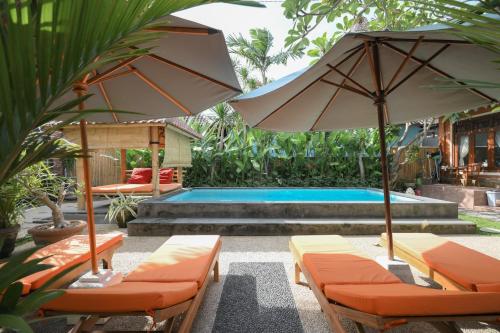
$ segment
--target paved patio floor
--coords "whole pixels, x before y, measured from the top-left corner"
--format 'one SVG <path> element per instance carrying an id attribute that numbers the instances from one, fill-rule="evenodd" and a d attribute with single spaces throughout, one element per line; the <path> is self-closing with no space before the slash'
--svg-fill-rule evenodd
<path id="1" fill-rule="evenodd" d="M 210 283 L 203 303 L 193 326 L 193 333 L 212 332 L 219 303 L 229 268 L 231 263 L 249 262 L 264 263 L 282 263 L 285 268 L 289 286 L 302 326 L 303 332 L 318 333 L 329 332 L 325 319 L 315 298 L 312 293 L 307 287 L 293 283 L 293 269 L 292 258 L 288 250 L 288 243 L 289 237 L 281 236 L 265 236 L 259 237 L 250 236 L 246 237 L 223 237 L 223 245 L 220 260 L 221 281 L 217 283 Z M 116 270 L 126 273 L 131 270 L 165 241 L 168 237 L 126 237 L 123 245 L 115 255 L 113 262 Z M 448 236 L 452 240 L 500 259 L 500 238 L 477 236 Z M 112 319 L 105 325 L 104 329 L 129 329 L 133 330 L 142 329 L 151 323 L 145 317 L 140 319 L 134 318 L 128 318 Z M 366 253 L 375 256 L 385 254 L 385 249 L 376 246 L 377 237 L 373 236 L 346 237 L 357 247 Z M 413 324 L 393 330 L 396 332 L 435 332 L 433 328 L 426 324 Z M 67 328 L 60 322 L 53 322 L 49 325 L 38 325 L 36 332 L 64 332 Z M 498 329 L 479 324 L 461 326 L 465 332 L 498 332 Z M 432 286 L 432 282 L 422 277 L 418 271 L 412 270 L 416 283 L 425 286 Z M 264 332 L 285 332 L 271 321 Z M 97 225 L 99 233 L 117 229 L 112 225 Z M 346 327 L 354 333 L 351 323 L 346 322 Z M 270 311 L 274 310 L 267 307 L 261 311 Z M 241 299 L 241 302 L 254 301 Z M 240 332 L 249 332 L 247 329 Z"/>

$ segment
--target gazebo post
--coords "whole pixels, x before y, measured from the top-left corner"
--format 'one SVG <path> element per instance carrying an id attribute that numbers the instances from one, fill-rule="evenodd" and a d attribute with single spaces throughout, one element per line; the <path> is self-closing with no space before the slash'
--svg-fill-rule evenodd
<path id="1" fill-rule="evenodd" d="M 87 125 L 86 119 L 80 119 L 80 132 L 82 151 L 83 155 L 82 159 L 84 178 L 84 192 L 86 205 L 87 219 L 87 225 L 89 240 L 91 259 L 92 274 L 97 274 L 98 270 L 96 250 L 96 237 L 92 191 L 89 157 L 89 150 L 86 125 Z M 79 98 L 87 94 L 88 87 L 86 83 L 82 82 L 75 84 L 73 89 Z M 84 102 L 81 101 L 78 107 L 79 111 L 83 111 L 85 109 Z"/>
<path id="2" fill-rule="evenodd" d="M 378 42 L 377 40 L 372 43 L 373 57 L 373 67 L 377 94 L 375 104 L 377 106 L 379 137 L 380 141 L 381 161 L 382 177 L 384 197 L 384 204 L 386 228 L 387 239 L 388 259 L 392 261 L 394 258 L 393 246 L 392 227 L 392 221 L 390 201 L 389 178 L 388 166 L 386 152 L 385 122 L 386 95 L 383 87 L 381 74 L 380 61 L 378 46 Z"/>
<path id="3" fill-rule="evenodd" d="M 150 134 L 151 138 L 150 143 L 152 154 L 152 174 L 153 196 L 155 198 L 160 196 L 159 181 L 159 127 L 155 126 L 151 128 Z"/>

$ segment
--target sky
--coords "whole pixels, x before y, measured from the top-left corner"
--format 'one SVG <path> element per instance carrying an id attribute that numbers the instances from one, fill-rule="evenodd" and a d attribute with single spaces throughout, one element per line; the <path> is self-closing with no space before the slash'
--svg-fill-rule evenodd
<path id="1" fill-rule="evenodd" d="M 226 36 L 233 34 L 243 34 L 248 39 L 249 35 L 248 31 L 252 28 L 268 28 L 274 36 L 274 52 L 284 48 L 284 40 L 288 34 L 288 30 L 293 26 L 293 22 L 284 17 L 281 5 L 282 1 L 263 1 L 267 8 L 257 8 L 225 4 L 210 4 L 197 7 L 175 13 L 174 15 L 222 30 Z M 309 65 L 311 58 L 306 55 L 300 59 L 291 60 L 285 65 L 274 66 L 269 69 L 269 77 L 275 80 L 301 69 Z M 309 36 L 313 39 L 329 29 L 326 23 L 321 25 Z"/>

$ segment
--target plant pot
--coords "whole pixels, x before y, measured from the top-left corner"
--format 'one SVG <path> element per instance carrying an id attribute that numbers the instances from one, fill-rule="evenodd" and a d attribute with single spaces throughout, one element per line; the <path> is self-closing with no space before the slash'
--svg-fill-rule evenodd
<path id="1" fill-rule="evenodd" d="M 46 245 L 51 244 L 64 239 L 81 233 L 86 226 L 86 222 L 78 220 L 70 220 L 68 226 L 64 228 L 54 228 L 53 223 L 48 223 L 39 225 L 32 228 L 27 231 L 32 237 L 36 245 Z"/>
<path id="2" fill-rule="evenodd" d="M 128 210 L 126 211 L 125 212 L 124 217 L 122 220 L 122 216 L 120 213 L 116 218 L 116 222 L 119 228 L 127 228 L 127 223 L 135 218 L 133 216 Z"/>
<path id="3" fill-rule="evenodd" d="M 20 225 L 16 225 L 8 228 L 0 229 L 0 259 L 6 258 L 10 256 L 15 248 L 15 244 L 20 227 Z"/>
<path id="4" fill-rule="evenodd" d="M 422 190 L 417 188 L 416 190 L 415 188 L 415 195 L 420 196 L 422 195 Z"/>

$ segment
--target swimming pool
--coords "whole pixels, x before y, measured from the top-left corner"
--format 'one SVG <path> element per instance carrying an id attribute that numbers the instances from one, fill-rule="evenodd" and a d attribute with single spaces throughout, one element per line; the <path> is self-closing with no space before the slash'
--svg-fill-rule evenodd
<path id="1" fill-rule="evenodd" d="M 358 189 L 348 188 L 344 189 L 332 188 L 214 188 L 210 189 L 196 188 L 165 198 L 165 202 L 170 202 L 199 203 L 203 202 L 210 203 L 250 203 L 307 202 L 384 202 L 383 194 L 380 190 L 366 189 Z M 391 195 L 391 202 L 415 202 L 416 200 L 411 198 L 395 195 Z"/>
<path id="2" fill-rule="evenodd" d="M 350 219 L 383 218 L 385 214 L 382 190 L 367 188 L 192 188 L 170 193 L 158 198 L 149 199 L 139 203 L 138 212 L 139 218 L 159 218 L 158 223 L 166 223 L 160 219 L 181 218 L 250 218 L 254 219 L 279 218 L 346 218 Z M 397 218 L 457 218 L 457 204 L 439 200 L 400 193 L 391 192 L 391 201 L 392 217 Z"/>

